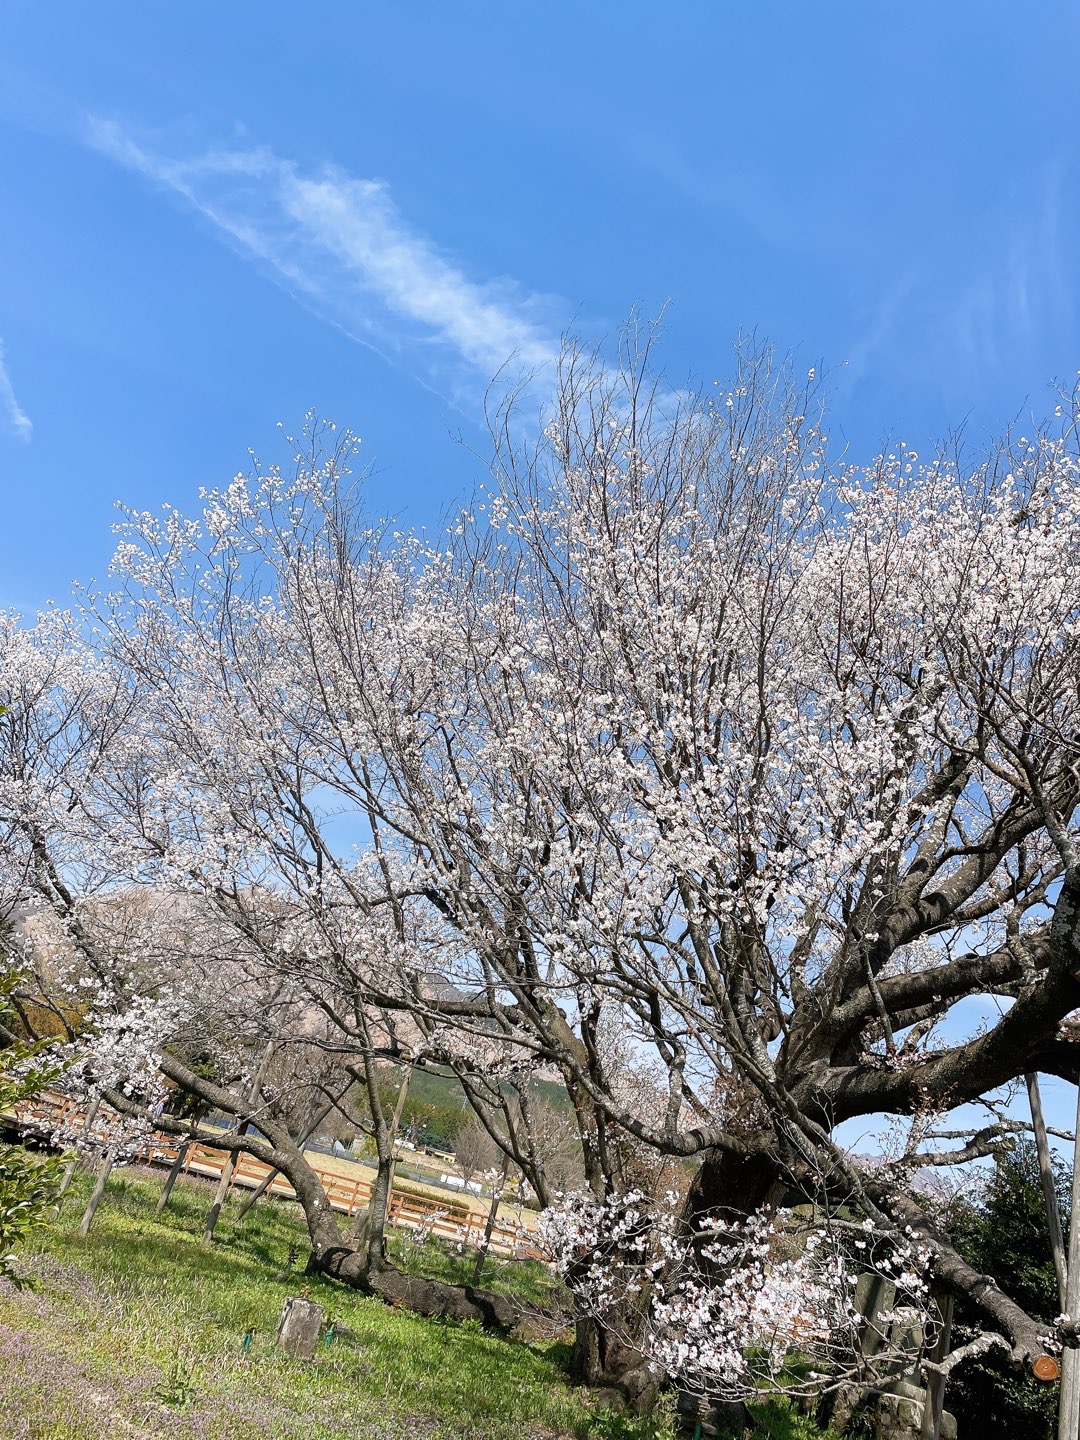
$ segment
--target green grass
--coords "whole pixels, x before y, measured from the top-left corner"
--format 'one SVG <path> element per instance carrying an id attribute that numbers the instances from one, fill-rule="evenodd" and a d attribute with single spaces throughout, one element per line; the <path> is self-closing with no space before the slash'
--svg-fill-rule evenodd
<path id="1" fill-rule="evenodd" d="M 839 1440 L 832 1431 L 823 1431 L 810 1416 L 805 1415 L 781 1401 L 771 1401 L 752 1407 L 758 1424 L 761 1428 L 757 1440 L 764 1440 L 765 1435 L 771 1440 Z"/>
<path id="2" fill-rule="evenodd" d="M 194 1182 L 178 1185 L 171 1208 L 160 1219 L 152 1213 L 160 1182 L 122 1173 L 113 1179 L 88 1239 L 73 1234 L 90 1182 L 78 1182 L 35 1267 L 40 1277 L 32 1293 L 0 1292 L 0 1435 L 95 1440 L 102 1434 L 169 1435 L 204 1440 L 343 1440 L 352 1436 L 510 1437 L 563 1435 L 605 1437 L 619 1434 L 612 1417 L 597 1415 L 586 1394 L 567 1386 L 558 1364 L 564 1350 L 553 1340 L 539 1345 L 487 1336 L 479 1328 L 425 1320 L 296 1271 L 282 1282 L 291 1246 L 306 1255 L 295 1206 L 263 1203 L 238 1227 L 227 1208 L 214 1247 L 205 1250 L 198 1240 L 211 1192 Z M 354 1336 L 321 1348 L 313 1362 L 292 1361 L 275 1345 L 274 1336 L 283 1299 L 305 1292 Z M 424 1256 L 436 1261 L 433 1246 L 413 1247 L 405 1262 L 422 1271 Z M 435 1262 L 448 1279 L 470 1259 L 445 1255 Z M 487 1282 L 507 1287 L 506 1263 L 489 1267 Z M 241 1345 L 249 1328 L 256 1332 L 247 1355 Z M 20 1427 L 3 1429 L 13 1415 Z"/>
<path id="3" fill-rule="evenodd" d="M 521 1260 L 504 1260 L 490 1255 L 484 1265 L 481 1283 L 484 1288 L 496 1293 L 516 1295 L 528 1304 L 547 1310 L 569 1310 L 570 1298 L 555 1275 L 543 1263 Z M 473 1284 L 477 1251 L 467 1248 L 460 1252 L 431 1236 L 422 1242 L 415 1241 L 407 1231 L 390 1231 L 389 1244 L 391 1256 L 397 1265 L 407 1273 L 456 1284 Z"/>
<path id="4" fill-rule="evenodd" d="M 227 1206 L 213 1247 L 204 1250 L 199 1239 L 211 1191 L 196 1182 L 181 1182 L 165 1215 L 153 1215 L 161 1179 L 123 1171 L 113 1178 L 88 1239 L 74 1234 L 90 1182 L 78 1180 L 39 1254 L 26 1257 L 35 1285 L 26 1292 L 0 1287 L 0 1436 L 32 1440 L 97 1440 L 101 1435 L 209 1440 L 391 1440 L 420 1434 L 435 1440 L 552 1440 L 556 1435 L 590 1440 L 657 1440 L 671 1429 L 664 1415 L 638 1420 L 598 1409 L 587 1392 L 569 1386 L 562 1368 L 568 1350 L 563 1337 L 498 1339 L 473 1326 L 425 1320 L 300 1272 L 307 1250 L 296 1206 L 262 1202 L 239 1227 Z M 351 1338 L 322 1345 L 311 1362 L 293 1360 L 277 1347 L 274 1336 L 283 1300 L 302 1293 L 324 1305 L 328 1319 L 349 1328 Z M 471 1269 L 472 1255 L 458 1256 L 435 1244 L 411 1245 L 399 1235 L 393 1239 L 398 1261 L 414 1272 L 457 1280 Z M 484 1283 L 545 1304 L 554 1284 L 542 1265 L 491 1261 Z M 777 1440 L 810 1440 L 818 1431 L 770 1427 Z M 291 1250 L 298 1258 L 284 1279 Z M 254 1332 L 246 1354 L 242 1339 Z"/>

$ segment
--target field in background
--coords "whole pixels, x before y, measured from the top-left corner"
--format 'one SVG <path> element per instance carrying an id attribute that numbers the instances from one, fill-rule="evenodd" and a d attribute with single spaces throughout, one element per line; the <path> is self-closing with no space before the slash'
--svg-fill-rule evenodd
<path id="1" fill-rule="evenodd" d="M 439 1186 L 431 1187 L 409 1180 L 403 1172 L 394 1185 L 386 1218 L 391 1226 L 430 1233 L 454 1244 L 477 1244 L 486 1227 L 491 1204 L 482 1198 Z M 231 1160 L 228 1152 L 202 1142 L 181 1145 L 179 1138 L 155 1131 L 142 1139 L 135 1160 L 153 1166 L 169 1167 L 179 1158 L 184 1176 L 220 1180 L 231 1164 L 228 1183 L 230 1191 L 254 1190 L 266 1183 L 266 1200 L 292 1199 L 295 1193 L 286 1177 L 250 1154 L 241 1153 Z M 58 1130 L 69 1134 L 79 1132 L 102 1153 L 116 1142 L 117 1115 L 104 1103 L 88 1113 L 77 1100 L 58 1092 L 44 1091 L 0 1116 L 0 1128 L 13 1136 L 35 1137 L 47 1144 Z M 336 1211 L 352 1218 L 369 1204 L 377 1171 L 347 1155 L 332 1155 L 321 1149 L 310 1149 L 306 1158 L 323 1186 L 328 1203 Z M 490 1247 L 494 1253 L 525 1259 L 543 1259 L 534 1234 L 535 1212 L 512 1206 L 508 1196 L 490 1234 Z M 203 1128 L 211 1133 L 215 1122 L 209 1119 Z"/>
<path id="2" fill-rule="evenodd" d="M 460 1175 L 460 1169 L 451 1163 L 444 1162 L 428 1167 L 419 1165 L 416 1157 L 404 1150 L 395 1175 L 394 1185 L 395 1191 L 418 1195 L 448 1207 L 472 1212 L 482 1226 L 489 1202 L 487 1196 L 480 1197 L 464 1195 L 459 1191 L 418 1180 L 402 1174 L 404 1168 L 429 1168 L 434 1175 L 442 1171 Z M 319 1150 L 312 1152 L 312 1157 L 317 1158 L 320 1169 L 324 1168 L 350 1181 L 360 1171 L 370 1178 L 375 1172 L 375 1166 L 349 1157 Z M 536 1226 L 537 1212 L 533 1209 L 508 1200 L 500 1206 L 499 1215 L 508 1220 L 518 1221 L 530 1230 Z"/>

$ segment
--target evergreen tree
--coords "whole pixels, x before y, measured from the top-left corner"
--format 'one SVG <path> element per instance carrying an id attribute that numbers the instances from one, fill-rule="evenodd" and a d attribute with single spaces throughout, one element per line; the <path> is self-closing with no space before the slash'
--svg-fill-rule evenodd
<path id="1" fill-rule="evenodd" d="M 999 1151 L 986 1185 L 975 1201 L 954 1204 L 952 1222 L 956 1246 L 968 1261 L 983 1271 L 1001 1277 L 1009 1292 L 1030 1315 L 1050 1322 L 1061 1312 L 1035 1144 L 1025 1139 Z M 946 1405 L 956 1415 L 960 1435 L 1008 1435 L 1011 1440 L 1047 1440 L 1054 1435 L 1059 1385 L 1040 1382 L 1028 1373 L 1018 1374 L 993 1353 L 959 1368 L 950 1382 Z M 1068 1179 L 1063 1167 L 1055 1163 L 1055 1178 L 1064 1231 L 1066 1222 Z M 957 1308 L 957 1324 L 979 1323 L 976 1313 L 960 1303 Z"/>

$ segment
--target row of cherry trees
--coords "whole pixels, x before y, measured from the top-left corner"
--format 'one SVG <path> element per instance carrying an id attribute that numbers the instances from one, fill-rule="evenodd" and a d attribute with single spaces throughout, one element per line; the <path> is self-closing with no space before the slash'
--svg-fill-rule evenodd
<path id="1" fill-rule="evenodd" d="M 1060 1341 L 960 1257 L 932 1221 L 918 1175 L 989 1155 L 1010 1131 L 1001 1111 L 1011 1081 L 1034 1069 L 1077 1079 L 1080 738 L 1080 469 L 1070 401 L 1057 429 L 1010 437 L 980 460 L 896 448 L 861 466 L 833 458 L 814 391 L 761 356 L 742 356 L 731 389 L 675 394 L 651 377 L 648 353 L 629 347 L 615 370 L 568 350 L 545 427 L 530 440 L 511 406 L 496 418 L 491 477 L 443 534 L 403 533 L 364 514 L 352 437 L 310 420 L 285 467 L 260 465 L 204 498 L 201 515 L 126 513 L 108 586 L 32 623 L 1 622 L 0 881 L 6 910 L 33 902 L 38 1004 L 85 1047 L 75 1074 L 143 1124 L 168 1086 L 234 1118 L 227 1140 L 287 1173 L 305 1208 L 317 1268 L 418 1308 L 513 1323 L 509 1300 L 403 1277 L 386 1260 L 379 1218 L 393 1158 L 381 1093 L 387 1061 L 452 1069 L 484 1127 L 546 1206 L 578 1304 L 577 1372 L 642 1388 L 657 1367 L 730 1395 L 776 1370 L 792 1347 L 823 1354 L 816 1385 L 851 1378 L 862 1361 L 850 1281 L 873 1251 L 926 1334 L 926 1275 L 976 1301 L 986 1322 L 972 1347 L 1003 1343 L 1020 1363 Z M 363 1087 L 383 1185 L 359 1249 L 343 1236 L 297 1140 L 321 1105 L 349 1109 L 348 1084 Z M 550 1116 L 536 1113 L 535 1077 L 563 1085 L 588 1198 L 566 1205 L 553 1178 Z M 889 1166 L 860 1166 L 834 1134 L 845 1120 L 892 1116 L 895 1151 Z M 773 1217 L 786 1204 L 812 1233 L 792 1250 Z M 957 1009 L 976 996 L 992 1018 L 972 1032 Z M 598 1274 L 635 1273 L 617 1300 Z M 166 1114 L 160 1122 L 190 1136 L 198 1124 Z"/>

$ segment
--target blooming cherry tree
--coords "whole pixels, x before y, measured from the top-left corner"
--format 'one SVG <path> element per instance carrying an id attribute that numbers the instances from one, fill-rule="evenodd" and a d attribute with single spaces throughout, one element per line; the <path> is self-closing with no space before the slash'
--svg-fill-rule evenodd
<path id="1" fill-rule="evenodd" d="M 107 796 L 97 769 L 77 824 L 108 840 L 79 860 L 202 899 L 234 934 L 260 977 L 287 985 L 298 1015 L 319 1015 L 325 1044 L 375 1075 L 380 1060 L 448 1064 L 545 1203 L 555 1198 L 527 1118 L 533 1076 L 559 1081 L 573 1115 L 586 1189 L 597 1207 L 622 1204 L 633 1148 L 694 1169 L 680 1221 L 695 1234 L 720 1210 L 746 1222 L 791 1203 L 871 1224 L 876 1244 L 925 1250 L 939 1283 L 970 1294 L 1020 1362 L 1041 1352 L 1048 1337 L 999 1287 L 974 1274 L 936 1229 L 914 1177 L 925 1164 L 963 1164 L 990 1152 L 1006 1130 L 969 1114 L 1029 1070 L 1078 1078 L 1071 1014 L 1080 1007 L 1076 806 L 1080 792 L 1080 477 L 1073 401 L 1058 430 L 1007 438 L 988 456 L 918 455 L 901 443 L 860 466 L 833 457 L 816 388 L 761 356 L 741 356 L 732 386 L 704 396 L 672 392 L 650 376 L 649 355 L 630 346 L 615 369 L 568 351 L 546 428 L 530 443 L 511 413 L 497 418 L 492 478 L 443 535 L 406 534 L 364 518 L 349 472 L 357 442 L 312 421 L 286 469 L 261 465 L 206 497 L 202 516 L 128 514 L 109 592 L 95 597 L 92 655 L 139 715 L 116 732 Z M 742 1338 L 766 1335 L 769 1319 L 745 1289 L 706 1285 L 711 1263 L 697 1244 L 699 1271 L 646 1311 L 682 1345 L 716 1313 Z M 802 1285 L 811 1331 L 848 1314 L 835 1249 L 819 1247 L 766 1267 L 777 1296 Z M 585 1307 L 575 1359 L 582 1376 L 617 1378 L 640 1360 L 596 1307 Z M 882 1114 L 903 1127 L 902 1164 L 860 1167 L 835 1134 L 844 1121 Z M 962 1002 L 992 997 L 997 1008 L 983 1030 L 964 1029 Z M 309 1216 L 316 1253 L 340 1269 L 341 1241 Z M 35 889 L 64 910 L 40 866 L 22 861 Z"/>

